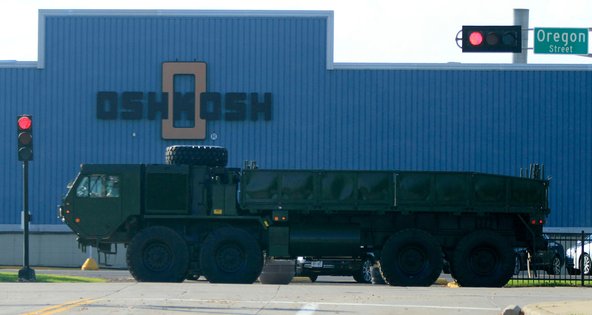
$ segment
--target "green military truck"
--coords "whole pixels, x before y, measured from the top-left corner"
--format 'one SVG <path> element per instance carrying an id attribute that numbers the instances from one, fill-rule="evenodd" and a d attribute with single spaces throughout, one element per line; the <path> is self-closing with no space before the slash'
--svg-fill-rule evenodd
<path id="1" fill-rule="evenodd" d="M 276 259 L 294 259 L 300 256 L 324 259 L 343 257 L 359 260 L 370 255 L 378 261 L 383 278 L 391 285 L 410 286 L 429 286 L 440 276 L 444 258 L 450 263 L 451 273 L 460 285 L 470 287 L 497 287 L 505 285 L 512 276 L 515 262 L 513 247 L 523 247 L 533 251 L 546 247 L 541 229 L 550 212 L 547 193 L 549 182 L 540 178 L 513 177 L 467 172 L 320 170 L 259 169 L 252 163 L 245 163 L 244 169 L 228 168 L 226 148 L 206 146 L 170 146 L 166 152 L 166 164 L 82 164 L 78 176 L 71 183 L 59 209 L 59 216 L 77 235 L 81 246 L 96 246 L 101 252 L 110 253 L 114 244 L 126 244 L 126 257 L 130 272 L 137 281 L 160 282 L 178 282 L 203 274 L 211 283 L 253 283 L 261 273 L 265 261 Z"/>

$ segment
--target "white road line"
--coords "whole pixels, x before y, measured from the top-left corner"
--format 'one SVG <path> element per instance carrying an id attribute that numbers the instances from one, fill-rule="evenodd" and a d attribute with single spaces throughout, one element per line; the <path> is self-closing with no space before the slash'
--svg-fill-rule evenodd
<path id="1" fill-rule="evenodd" d="M 329 302 L 305 301 L 279 301 L 257 300 L 241 300 L 219 299 L 186 299 L 164 298 L 126 298 L 116 299 L 111 298 L 111 301 L 124 300 L 149 301 L 168 301 L 210 303 L 237 303 L 260 304 L 291 304 L 304 305 L 300 310 L 304 310 L 308 305 L 316 305 L 315 311 L 320 306 L 337 306 L 360 307 L 374 307 L 397 308 L 429 309 L 444 310 L 458 310 L 481 311 L 485 311 L 489 312 L 494 311 L 501 311 L 501 308 L 487 307 L 448 306 L 430 305 L 418 304 L 395 304 L 363 303 L 351 303 Z M 302 313 L 305 314 L 314 314 L 312 313 Z"/>
<path id="2" fill-rule="evenodd" d="M 313 315 L 317 309 L 318 308 L 318 304 L 314 303 L 307 303 L 295 314 L 298 315 Z"/>

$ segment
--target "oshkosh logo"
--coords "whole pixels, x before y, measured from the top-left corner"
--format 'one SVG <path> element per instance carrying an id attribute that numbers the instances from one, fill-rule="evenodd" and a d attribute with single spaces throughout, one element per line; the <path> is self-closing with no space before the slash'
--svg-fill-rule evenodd
<path id="1" fill-rule="evenodd" d="M 222 120 L 229 121 L 244 121 L 248 119 L 252 121 L 258 121 L 260 117 L 267 121 L 271 120 L 272 114 L 272 93 L 263 93 L 262 97 L 257 93 L 231 92 L 222 94 L 217 92 L 206 92 L 206 84 L 207 80 L 206 63 L 202 62 L 164 62 L 162 66 L 162 93 L 129 91 L 122 92 L 106 91 L 97 92 L 96 114 L 98 119 L 107 120 L 140 120 L 146 118 L 150 120 L 155 120 L 159 114 L 162 121 L 162 139 L 206 139 L 206 121 Z M 192 92 L 177 92 L 175 85 L 175 76 L 190 76 L 193 83 Z M 190 122 L 188 126 L 177 124 L 184 117 Z"/>

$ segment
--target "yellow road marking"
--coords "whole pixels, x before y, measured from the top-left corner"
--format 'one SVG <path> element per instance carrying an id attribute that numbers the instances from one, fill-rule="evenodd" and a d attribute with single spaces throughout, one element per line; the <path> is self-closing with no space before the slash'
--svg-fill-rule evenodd
<path id="1" fill-rule="evenodd" d="M 78 306 L 90 304 L 98 300 L 88 299 L 81 299 L 83 300 L 72 301 L 57 305 L 51 306 L 32 312 L 26 313 L 21 314 L 23 315 L 49 315 L 58 313 L 66 311 Z"/>

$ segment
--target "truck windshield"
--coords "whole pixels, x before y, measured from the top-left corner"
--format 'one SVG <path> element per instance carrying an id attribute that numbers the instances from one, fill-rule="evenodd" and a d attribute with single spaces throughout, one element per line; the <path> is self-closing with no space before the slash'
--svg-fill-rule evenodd
<path id="1" fill-rule="evenodd" d="M 101 175 L 89 175 L 82 178 L 76 188 L 76 197 L 103 198 L 114 198 L 119 197 L 119 176 Z"/>

